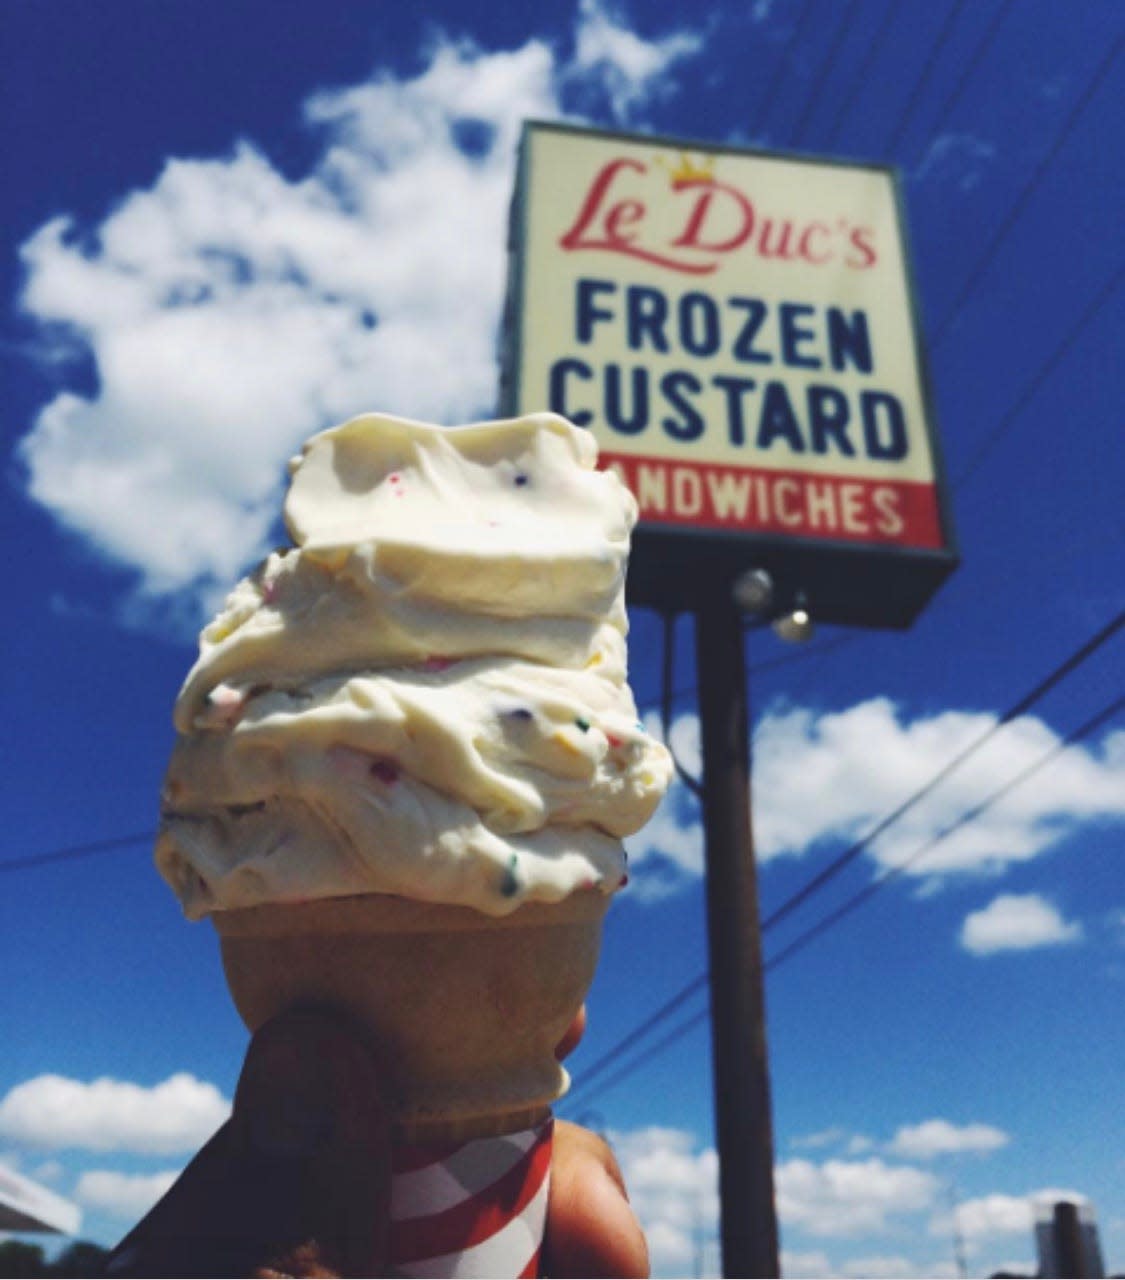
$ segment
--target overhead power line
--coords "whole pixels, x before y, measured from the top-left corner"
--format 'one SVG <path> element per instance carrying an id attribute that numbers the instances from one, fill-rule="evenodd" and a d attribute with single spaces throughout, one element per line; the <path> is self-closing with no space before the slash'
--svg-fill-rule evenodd
<path id="1" fill-rule="evenodd" d="M 19 871 L 108 852 L 112 852 L 131 845 L 154 842 L 157 832 L 147 831 L 62 848 L 47 852 L 0 861 L 0 873 Z"/>
<path id="2" fill-rule="evenodd" d="M 889 868 L 795 938 L 765 962 L 764 969 L 770 971 L 808 946 L 889 883 L 917 864 L 938 845 L 981 816 L 1018 787 L 1040 772 L 1064 752 L 1125 710 L 1124 696 L 1116 699 L 967 811 L 928 840 L 906 859 Z M 636 1054 L 605 1079 L 598 1081 L 596 1077 L 617 1062 L 645 1036 L 706 985 L 709 975 L 705 970 L 603 1055 L 582 1074 L 565 1103 L 607 1091 L 703 1022 L 710 1014 L 707 1006 L 677 1024 L 663 1037 Z"/>
<path id="3" fill-rule="evenodd" d="M 833 147 L 846 118 L 850 113 L 862 90 L 869 81 L 869 74 L 883 46 L 894 20 L 895 12 L 900 0 L 889 0 L 881 22 L 873 38 L 869 41 L 865 54 L 848 87 L 838 105 L 832 127 L 826 137 L 825 147 L 829 148 Z"/>
<path id="4" fill-rule="evenodd" d="M 973 52 L 966 62 L 954 86 L 935 116 L 932 131 L 935 135 L 955 109 L 960 99 L 992 45 L 1003 23 L 1008 11 L 1012 6 L 1014 0 L 1001 0 L 993 14 L 992 18 Z"/>
<path id="5" fill-rule="evenodd" d="M 995 737 L 1004 727 L 1026 712 L 1086 660 L 1125 625 L 1125 610 L 1117 616 L 1003 713 L 991 727 L 961 750 L 921 787 L 859 839 L 847 848 L 762 921 L 762 930 L 767 930 L 785 918 L 856 858 L 890 827 L 930 794 L 957 769 Z"/>
<path id="6" fill-rule="evenodd" d="M 607 1068 L 617 1061 L 652 1030 L 663 1022 L 692 996 L 707 987 L 710 972 L 704 971 L 663 1004 L 584 1071 L 572 1094 L 566 1096 L 568 1105 L 572 1102 Z M 604 1081 L 601 1087 L 609 1087 Z M 695 1017 L 690 1024 L 695 1025 Z M 704 1015 L 709 1011 L 705 1008 Z"/>
<path id="7" fill-rule="evenodd" d="M 566 1095 L 563 1101 L 568 1106 L 582 1098 L 588 1100 L 588 1095 L 600 1095 L 633 1073 L 638 1067 L 651 1060 L 706 1020 L 710 1014 L 709 1002 L 704 1008 L 673 1027 L 666 1035 L 645 1049 L 607 1078 L 597 1083 L 590 1081 L 590 1072 L 585 1072 L 571 1094 Z M 612 1051 L 606 1057 L 606 1066 L 618 1060 L 619 1053 Z"/>
<path id="8" fill-rule="evenodd" d="M 783 903 L 761 925 L 763 934 L 776 925 L 836 875 L 874 840 L 931 792 L 971 755 L 978 751 L 1006 725 L 1023 714 L 1084 662 L 1125 625 L 1125 611 L 1122 611 L 1012 705 L 992 727 L 961 751 L 925 784 Z M 707 983 L 709 974 L 705 969 L 636 1027 L 585 1072 L 576 1085 L 576 1094 L 587 1087 L 595 1076 L 607 1068 Z M 1120 707 L 1116 701 L 1110 708 L 1067 738 L 1064 745 L 1069 745 L 1089 733 Z M 970 812 L 975 818 L 1018 783 L 1014 781 Z M 962 819 L 938 838 L 944 839 L 971 818 Z M 779 964 L 785 953 L 778 953 L 766 966 Z M 1050 759 L 1063 748 L 1058 746 L 1049 753 Z"/>
<path id="9" fill-rule="evenodd" d="M 1035 373 L 1016 400 L 980 441 L 969 460 L 953 481 L 952 488 L 959 489 L 976 472 L 990 451 L 1011 428 L 1015 421 L 1073 348 L 1079 336 L 1089 325 L 1125 280 L 1125 262 L 1106 280 L 1052 354 L 1041 364 L 1037 366 Z"/>
<path id="10" fill-rule="evenodd" d="M 830 39 L 827 54 L 819 70 L 812 78 L 810 88 L 800 115 L 790 137 L 790 144 L 795 147 L 800 146 L 808 126 L 820 101 L 826 84 L 836 63 L 842 45 L 850 28 L 855 8 L 855 0 L 848 4 L 840 4 L 837 26 Z"/>
<path id="11" fill-rule="evenodd" d="M 905 860 L 890 867 L 790 942 L 765 963 L 765 969 L 774 968 L 804 948 L 869 899 L 885 885 L 903 874 L 954 833 L 976 820 L 1008 794 L 1044 768 L 1072 745 L 1086 737 L 1125 709 L 1125 697 L 1119 697 L 1024 769 L 927 841 Z"/>
<path id="12" fill-rule="evenodd" d="M 758 110 L 756 123 L 751 136 L 761 137 L 785 73 L 788 69 L 790 51 L 797 44 L 813 8 L 812 0 L 804 0 L 803 4 L 788 38 L 778 53 L 774 68 Z"/>
<path id="13" fill-rule="evenodd" d="M 966 277 L 965 282 L 945 316 L 935 329 L 931 345 L 936 348 L 949 333 L 952 322 L 963 309 L 968 299 L 976 292 L 995 258 L 1000 245 L 1023 214 L 1040 183 L 1049 170 L 1090 103 L 1096 95 L 1114 62 L 1125 46 L 1125 33 L 1113 43 L 1067 115 L 1053 142 L 1037 163 L 1030 177 Z"/>
<path id="14" fill-rule="evenodd" d="M 922 70 L 915 80 L 907 102 L 898 116 L 898 122 L 885 148 L 886 155 L 893 154 L 905 134 L 912 116 L 928 84 L 939 57 L 948 41 L 966 0 L 955 0 L 948 9 L 940 31 L 930 49 Z"/>
<path id="15" fill-rule="evenodd" d="M 663 617 L 663 635 L 661 713 L 662 735 L 677 775 L 684 784 L 697 798 L 701 798 L 703 791 L 702 782 L 687 770 L 677 756 L 671 741 L 671 733 L 675 639 L 675 615 L 667 612 Z"/>

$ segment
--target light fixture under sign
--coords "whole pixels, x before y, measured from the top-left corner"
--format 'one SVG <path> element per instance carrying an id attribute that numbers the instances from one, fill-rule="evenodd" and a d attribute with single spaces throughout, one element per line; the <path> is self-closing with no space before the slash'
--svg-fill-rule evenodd
<path id="1" fill-rule="evenodd" d="M 815 628 L 803 594 L 798 594 L 793 610 L 773 621 L 772 627 L 778 638 L 791 643 L 803 643 L 811 639 Z"/>
<path id="2" fill-rule="evenodd" d="M 756 619 L 758 625 L 770 624 L 778 638 L 791 643 L 803 643 L 811 638 L 814 627 L 804 592 L 797 593 L 791 611 L 779 615 L 774 613 L 775 589 L 772 576 L 766 569 L 754 568 L 744 571 L 734 582 L 731 588 L 733 599 L 740 610 Z"/>

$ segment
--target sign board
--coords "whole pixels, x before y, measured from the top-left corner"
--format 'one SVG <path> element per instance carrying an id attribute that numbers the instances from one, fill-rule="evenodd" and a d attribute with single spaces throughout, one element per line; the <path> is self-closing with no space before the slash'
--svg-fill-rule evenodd
<path id="1" fill-rule="evenodd" d="M 516 414 L 550 409 L 595 432 L 604 465 L 616 468 L 638 498 L 640 513 L 628 588 L 633 602 L 687 609 L 749 567 L 769 568 L 784 601 L 804 593 L 814 619 L 877 626 L 908 626 L 956 562 L 909 275 L 896 177 L 891 169 L 530 122 L 524 127 L 512 213 L 509 282 L 502 357 L 501 412 Z"/>

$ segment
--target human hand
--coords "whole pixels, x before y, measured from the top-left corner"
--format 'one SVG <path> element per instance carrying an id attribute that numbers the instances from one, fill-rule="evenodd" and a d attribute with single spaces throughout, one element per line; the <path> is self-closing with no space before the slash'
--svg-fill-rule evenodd
<path id="1" fill-rule="evenodd" d="M 388 1275 L 391 1130 L 372 1056 L 346 1020 L 328 1012 L 307 1010 L 283 1014 L 254 1035 L 237 1088 L 231 1117 L 200 1152 L 168 1193 L 114 1251 L 105 1268 L 108 1276 L 182 1276 L 311 1277 Z M 572 1124 L 556 1120 L 552 1156 L 552 1174 L 543 1257 L 547 1275 L 639 1277 L 648 1275 L 647 1249 L 611 1150 L 599 1137 Z M 581 1014 L 558 1049 L 561 1057 L 580 1039 L 585 1018 Z"/>

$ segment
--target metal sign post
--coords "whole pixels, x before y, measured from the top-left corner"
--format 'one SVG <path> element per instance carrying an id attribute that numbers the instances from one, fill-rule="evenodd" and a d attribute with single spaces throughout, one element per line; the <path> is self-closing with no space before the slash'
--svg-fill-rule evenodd
<path id="1" fill-rule="evenodd" d="M 696 639 L 703 754 L 703 804 L 705 828 L 716 1124 L 720 1171 L 721 1233 L 723 1275 L 746 1277 L 780 1276 L 773 1178 L 773 1148 L 758 899 L 750 813 L 748 702 L 741 617 L 728 590 L 698 610 Z"/>

